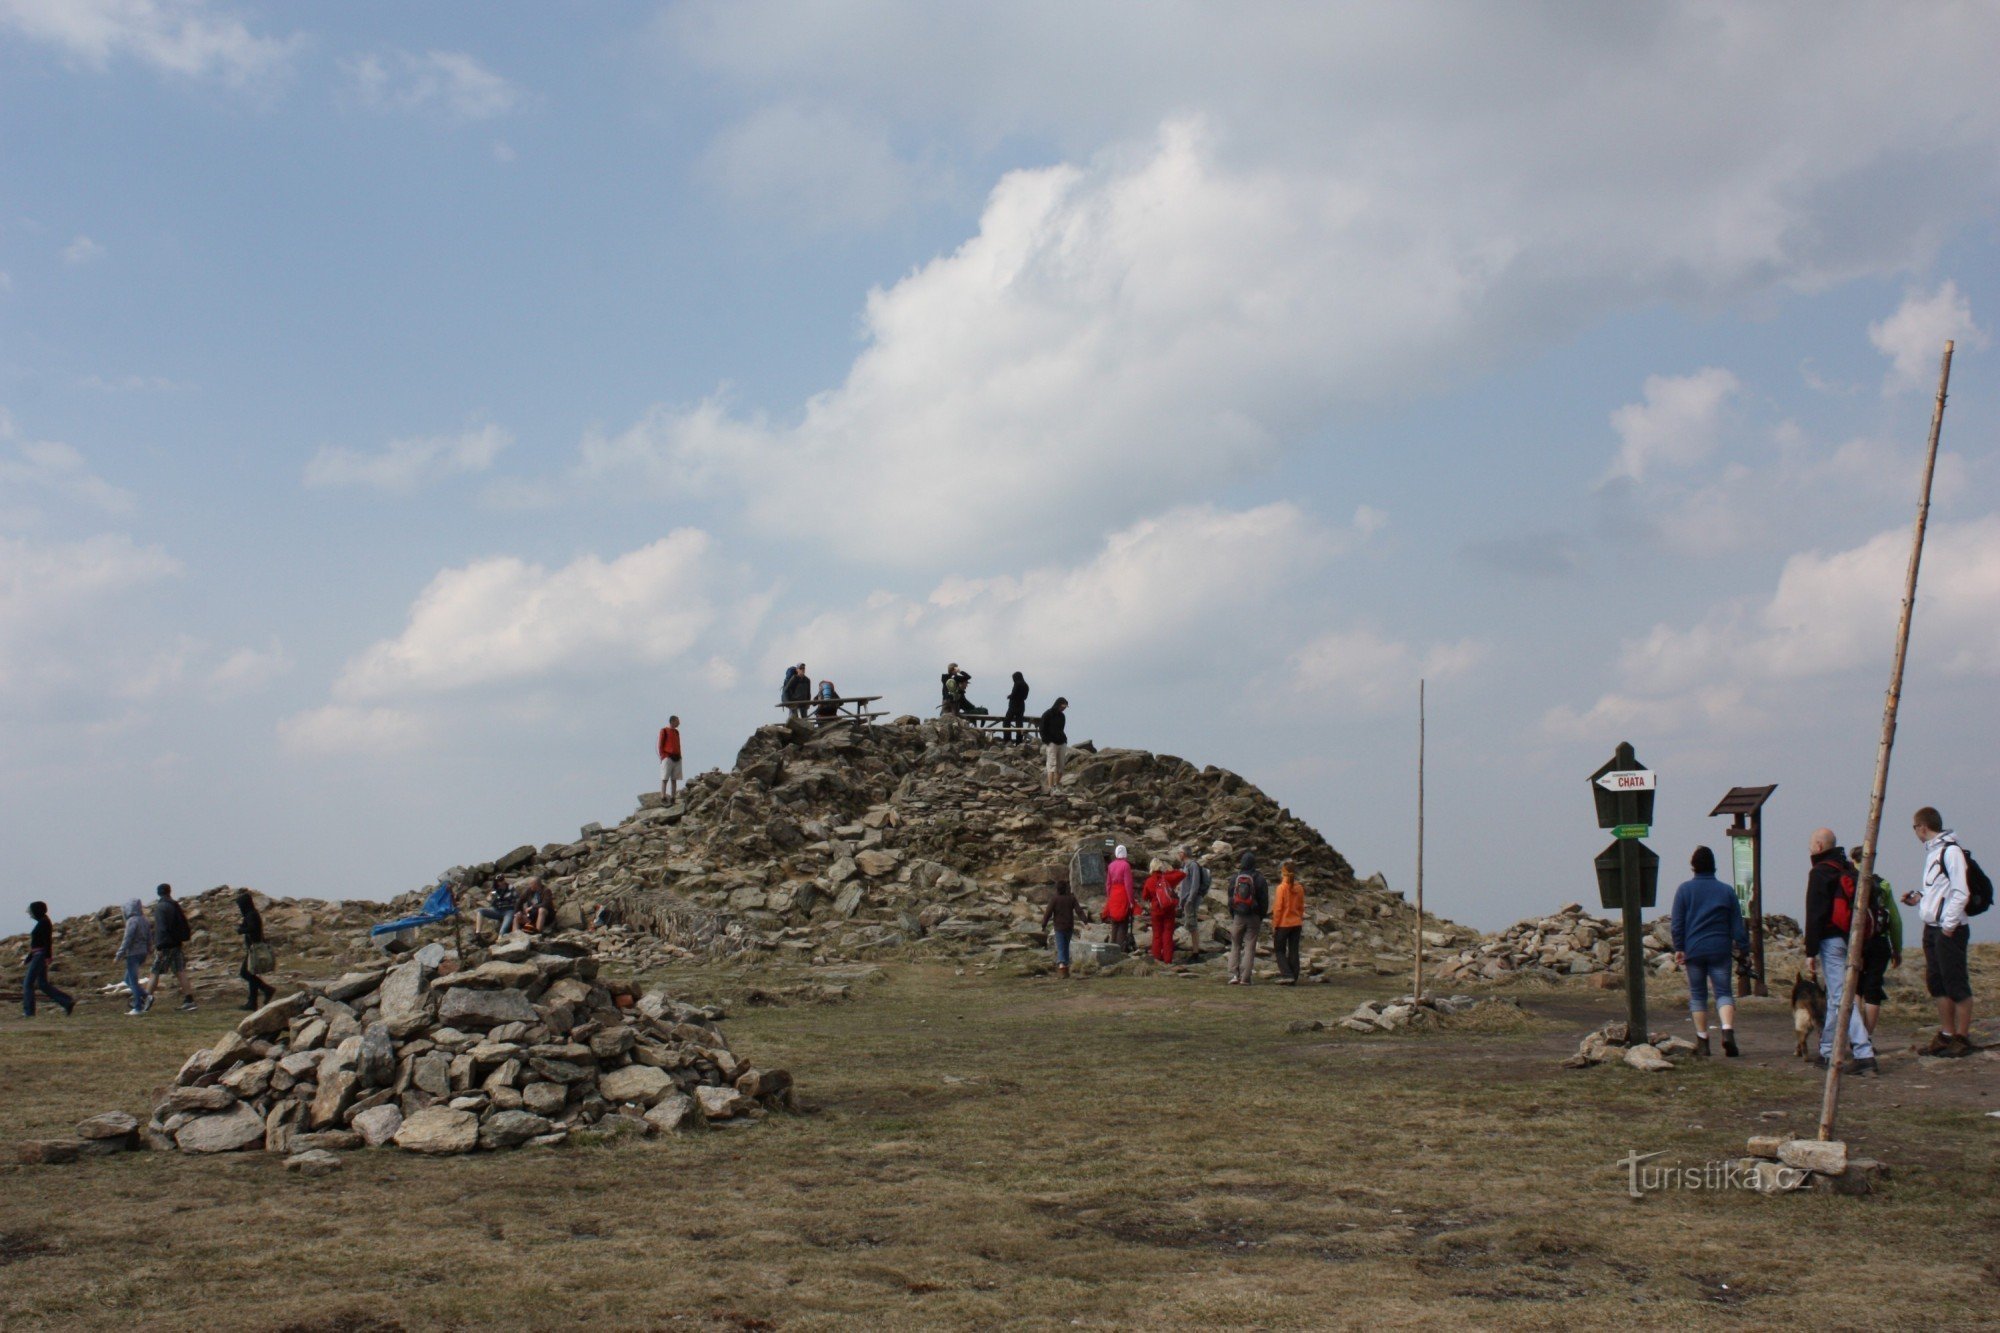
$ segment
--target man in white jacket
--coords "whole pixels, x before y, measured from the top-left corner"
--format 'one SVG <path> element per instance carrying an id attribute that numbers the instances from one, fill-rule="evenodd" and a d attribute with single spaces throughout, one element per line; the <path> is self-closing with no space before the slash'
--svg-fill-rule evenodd
<path id="1" fill-rule="evenodd" d="M 1970 880 L 1965 853 L 1933 807 L 1923 807 L 1913 816 L 1913 830 L 1927 850 L 1920 892 L 1914 890 L 1904 894 L 1905 905 L 1918 905 L 1922 922 L 1927 987 L 1937 1006 L 1940 1031 L 1924 1049 L 1925 1054 L 1953 1057 L 1971 1054 L 1970 1029 L 1973 1004 L 1968 971 L 1969 927 L 1967 912 Z"/>

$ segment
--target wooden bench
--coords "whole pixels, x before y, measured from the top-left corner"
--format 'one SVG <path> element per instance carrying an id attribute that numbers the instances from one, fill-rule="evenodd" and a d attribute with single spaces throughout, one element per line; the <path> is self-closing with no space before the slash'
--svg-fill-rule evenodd
<path id="1" fill-rule="evenodd" d="M 780 703 L 776 706 L 789 712 L 803 710 L 802 716 L 816 724 L 844 720 L 866 726 L 887 715 L 886 711 L 871 711 L 869 705 L 879 702 L 884 696 L 846 696 L 828 699 L 816 697 L 799 703 Z M 823 715 L 819 710 L 830 704 L 834 710 L 831 715 Z"/>
<path id="2" fill-rule="evenodd" d="M 1040 743 L 1039 718 L 1027 718 L 1011 721 L 1001 714 L 959 714 L 946 714 L 972 726 L 983 734 L 995 736 L 1004 743 Z"/>

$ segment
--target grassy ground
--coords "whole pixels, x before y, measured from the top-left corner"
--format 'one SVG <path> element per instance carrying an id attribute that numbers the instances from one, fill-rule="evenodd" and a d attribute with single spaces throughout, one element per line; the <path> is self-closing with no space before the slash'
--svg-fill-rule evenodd
<path id="1" fill-rule="evenodd" d="M 1892 1053 L 1884 1078 L 1855 1085 L 1841 1127 L 1856 1148 L 1895 1165 L 1891 1186 L 1867 1199 L 1665 1191 L 1629 1199 L 1621 1159 L 1636 1149 L 1684 1166 L 1738 1155 L 1747 1134 L 1812 1130 L 1821 1083 L 1792 1057 L 1788 1015 L 1778 999 L 1745 1005 L 1746 1059 L 1688 1064 L 1668 1075 L 1556 1067 L 1584 1030 L 1623 1011 L 1619 995 L 1579 990 L 1520 995 L 1534 1020 L 1410 1038 L 1285 1032 L 1291 1019 L 1337 1017 L 1391 982 L 1245 990 L 1165 976 L 1067 982 L 961 974 L 945 966 L 899 963 L 847 1004 L 742 1008 L 730 1025 L 739 1050 L 795 1071 L 814 1112 L 668 1142 L 425 1161 L 394 1153 L 353 1154 L 340 1175 L 304 1182 L 261 1154 L 209 1160 L 146 1153 L 61 1167 L 0 1167 L 0 1322 L 9 1327 L 347 1330 L 595 1325 L 608 1328 L 1037 1327 L 1689 1327 L 1967 1327 L 1989 1322 L 2000 1291 L 1999 1121 L 2000 1058 L 1929 1063 Z M 0 1141 L 61 1134 L 81 1115 L 116 1106 L 140 1113 L 185 1052 L 231 1019 L 219 1008 L 128 1021 L 101 1003 L 76 1016 L 0 1025 Z M 684 977 L 685 994 L 739 991 L 751 977 Z M 1653 1026 L 1686 1022 L 1676 995 L 1657 994 Z M 1912 1004 L 1891 1012 L 1895 1047 L 1917 1030 Z M 1831 1298 L 1836 1289 L 1867 1293 L 1849 1318 Z"/>

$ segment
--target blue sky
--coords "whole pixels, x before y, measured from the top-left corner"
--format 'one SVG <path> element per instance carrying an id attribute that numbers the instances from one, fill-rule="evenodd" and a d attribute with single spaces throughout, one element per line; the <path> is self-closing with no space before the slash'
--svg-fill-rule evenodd
<path id="1" fill-rule="evenodd" d="M 1820 822 L 1849 835 L 1862 822 L 1936 359 L 1946 337 L 1959 349 L 1887 828 L 1929 801 L 1982 845 L 2000 619 L 2000 519 L 1990 498 L 2000 101 L 1987 67 L 2000 27 L 1990 6 L 1416 5 L 1328 12 L 1193 5 L 798 3 L 298 7 L 185 0 L 0 0 L 0 824 L 23 894 L 81 911 L 162 880 L 387 898 L 443 868 L 620 816 L 651 779 L 651 729 L 680 712 L 695 769 L 724 764 L 770 709 L 785 661 L 922 712 L 945 659 L 966 663 L 989 701 L 1012 670 L 1073 701 L 1072 735 L 1235 767 L 1317 824 L 1361 869 L 1411 883 L 1416 679 L 1431 679 L 1429 904 L 1487 928 L 1588 895 L 1599 844 L 1582 778 L 1626 738 L 1663 774 L 1657 848 L 1670 868 L 1720 828 L 1703 816 L 1728 785 L 1771 782 L 1772 906 L 1797 910 L 1790 858 Z"/>

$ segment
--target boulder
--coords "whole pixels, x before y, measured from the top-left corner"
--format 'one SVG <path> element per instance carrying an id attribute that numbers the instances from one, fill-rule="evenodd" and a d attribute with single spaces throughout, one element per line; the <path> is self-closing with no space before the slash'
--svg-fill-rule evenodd
<path id="1" fill-rule="evenodd" d="M 352 1130 L 357 1133 L 368 1147 L 379 1147 L 391 1141 L 402 1126 L 404 1118 L 400 1109 L 394 1104 L 386 1103 L 355 1113 L 349 1123 Z"/>
<path id="2" fill-rule="evenodd" d="M 704 1123 L 693 1098 L 681 1093 L 673 1093 L 659 1099 L 645 1115 L 645 1119 L 657 1132 L 668 1133 L 682 1132 L 702 1127 Z"/>
<path id="3" fill-rule="evenodd" d="M 539 1115 L 520 1110 L 494 1111 L 478 1129 L 478 1144 L 482 1149 L 493 1150 L 516 1148 L 532 1139 L 550 1133 L 554 1127 L 549 1120 Z"/>
<path id="4" fill-rule="evenodd" d="M 1793 1139 L 1779 1144 L 1777 1160 L 1788 1166 L 1832 1176 L 1840 1175 L 1847 1168 L 1847 1150 L 1845 1142 Z"/>
<path id="5" fill-rule="evenodd" d="M 632 1102 L 649 1107 L 675 1085 L 671 1076 L 659 1069 L 644 1065 L 634 1064 L 603 1074 L 599 1081 L 599 1092 L 607 1101 L 615 1103 Z"/>
<path id="6" fill-rule="evenodd" d="M 722 1120 L 737 1115 L 747 1107 L 749 1101 L 733 1087 L 716 1087 L 704 1085 L 695 1089 L 696 1102 L 703 1117 L 708 1120 Z"/>
<path id="7" fill-rule="evenodd" d="M 385 975 L 385 969 L 372 969 L 348 972 L 322 988 L 323 994 L 330 999 L 345 1002 L 369 994 L 380 985 Z"/>
<path id="8" fill-rule="evenodd" d="M 517 1022 L 534 1023 L 539 1017 L 532 1003 L 522 990 L 511 988 L 484 990 L 465 988 L 454 988 L 447 992 L 440 1008 L 439 1021 L 446 1025 L 464 1029 L 485 1030 L 501 1024 Z"/>
<path id="9" fill-rule="evenodd" d="M 560 1083 L 542 1081 L 528 1083 L 521 1091 L 523 1110 L 546 1117 L 560 1115 L 567 1100 L 567 1087 Z"/>
<path id="10" fill-rule="evenodd" d="M 316 1178 L 335 1173 L 344 1168 L 343 1160 L 335 1153 L 322 1149 L 310 1149 L 288 1157 L 284 1164 L 287 1171 L 296 1173 L 307 1178 Z"/>
<path id="11" fill-rule="evenodd" d="M 392 1036 L 401 1039 L 412 1035 L 425 1025 L 428 1008 L 424 970 L 419 962 L 413 958 L 389 970 L 382 981 L 379 994 L 381 1020 L 386 1024 Z"/>
<path id="12" fill-rule="evenodd" d="M 480 1125 L 477 1117 L 470 1113 L 441 1106 L 434 1106 L 420 1110 L 405 1120 L 393 1137 L 395 1145 L 409 1151 L 437 1155 L 461 1153 L 473 1150 L 478 1145 Z"/>
<path id="13" fill-rule="evenodd" d="M 309 1124 L 315 1130 L 339 1127 L 359 1085 L 359 1077 L 350 1070 L 339 1069 L 322 1076 L 310 1109 Z"/>
<path id="14" fill-rule="evenodd" d="M 1662 1056 L 1657 1048 L 1646 1042 L 1626 1048 L 1623 1059 L 1628 1066 L 1647 1072 L 1659 1072 L 1670 1071 L 1676 1067 Z"/>
<path id="15" fill-rule="evenodd" d="M 266 1135 L 264 1117 L 249 1106 L 238 1103 L 228 1111 L 194 1117 L 179 1128 L 174 1137 L 177 1146 L 182 1152 L 203 1153 L 221 1153 L 262 1146 Z"/>
<path id="16" fill-rule="evenodd" d="M 355 1068 L 363 1087 L 385 1087 L 395 1077 L 396 1059 L 387 1023 L 377 1022 L 367 1026 L 362 1033 Z"/>
<path id="17" fill-rule="evenodd" d="M 172 1112 L 210 1112 L 226 1110 L 237 1101 L 235 1092 L 223 1085 L 193 1087 L 178 1087 L 171 1090 L 161 1105 Z"/>
<path id="18" fill-rule="evenodd" d="M 300 991 L 291 995 L 276 999 L 249 1014 L 237 1024 L 236 1031 L 245 1038 L 268 1037 L 285 1031 L 293 1019 L 306 1011 L 312 998 L 306 991 Z"/>
<path id="19" fill-rule="evenodd" d="M 45 1140 L 28 1140 L 16 1145 L 15 1160 L 22 1165 L 52 1165 L 73 1163 L 82 1155 L 85 1145 L 81 1139 L 49 1139 Z"/>
<path id="20" fill-rule="evenodd" d="M 130 1114 L 120 1111 L 111 1111 L 94 1116 L 79 1122 L 75 1128 L 75 1133 L 78 1138 L 86 1140 L 107 1140 L 132 1139 L 139 1127 L 139 1121 Z"/>

